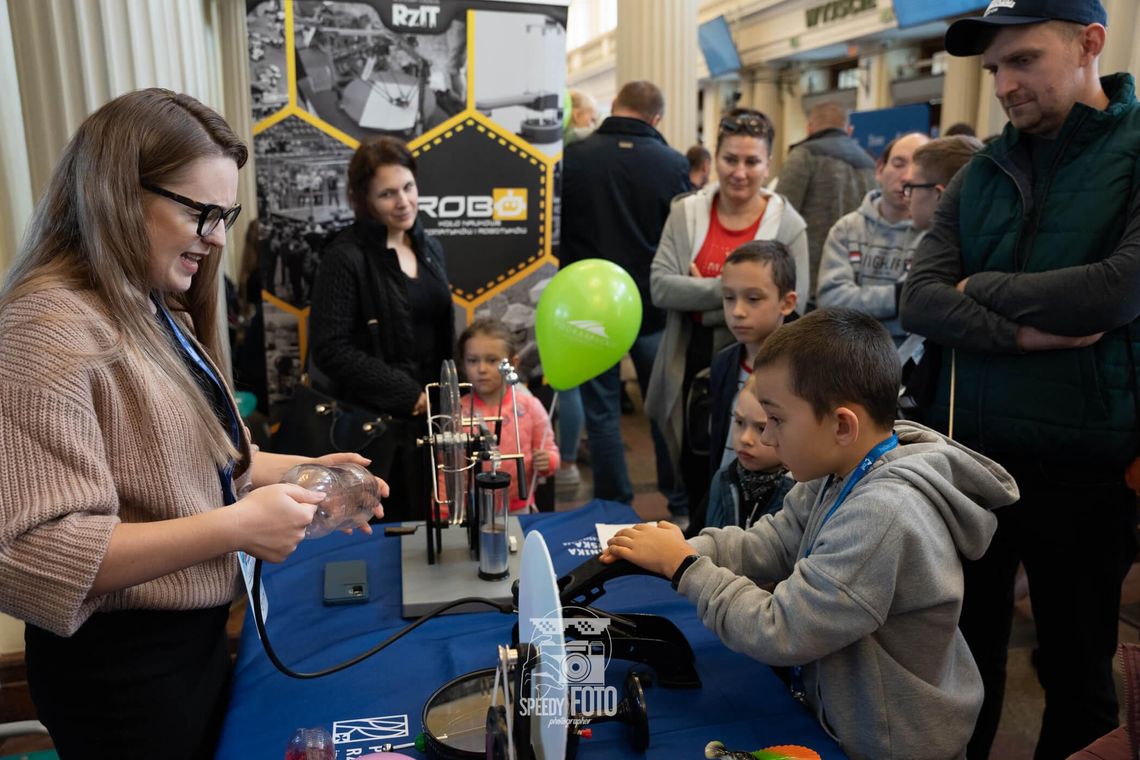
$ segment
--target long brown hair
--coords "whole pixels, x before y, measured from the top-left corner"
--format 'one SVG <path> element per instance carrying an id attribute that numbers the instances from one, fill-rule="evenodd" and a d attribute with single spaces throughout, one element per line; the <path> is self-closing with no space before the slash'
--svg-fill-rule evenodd
<path id="1" fill-rule="evenodd" d="M 230 157 L 239 168 L 247 162 L 248 150 L 219 114 L 187 95 L 155 88 L 130 92 L 107 103 L 85 120 L 67 145 L 42 197 L 37 203 L 17 259 L 0 294 L 0 309 L 28 294 L 56 287 L 96 293 L 118 330 L 115 345 L 75 360 L 109 362 L 130 356 L 149 369 L 148 381 L 175 383 L 196 417 L 212 421 L 213 409 L 151 312 L 150 254 L 142 185 L 175 182 L 198 158 Z M 197 338 L 216 365 L 222 362 L 221 332 L 218 328 L 218 274 L 221 266 L 220 251 L 211 248 L 187 292 L 161 294 L 168 307 L 191 318 Z M 221 425 L 201 425 L 203 441 L 219 464 L 237 453 Z"/>

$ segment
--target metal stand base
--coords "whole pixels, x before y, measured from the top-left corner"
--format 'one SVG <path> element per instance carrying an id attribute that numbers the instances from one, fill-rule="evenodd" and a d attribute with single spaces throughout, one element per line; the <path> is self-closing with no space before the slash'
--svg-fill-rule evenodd
<path id="1" fill-rule="evenodd" d="M 401 536 L 402 617 L 417 618 L 443 603 L 469 596 L 485 597 L 500 602 L 512 601 L 512 582 L 519 578 L 523 534 L 518 517 L 508 517 L 508 553 L 509 575 L 498 581 L 481 580 L 479 576 L 478 563 L 472 559 L 468 548 L 467 531 L 458 525 L 442 530 L 442 549 L 434 564 L 428 565 L 423 537 L 416 534 Z M 454 608 L 445 614 L 488 611 L 486 606 L 473 605 Z"/>

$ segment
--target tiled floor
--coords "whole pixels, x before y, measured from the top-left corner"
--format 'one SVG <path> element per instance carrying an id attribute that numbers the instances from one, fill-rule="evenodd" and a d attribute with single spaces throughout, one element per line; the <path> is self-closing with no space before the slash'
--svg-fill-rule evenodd
<path id="1" fill-rule="evenodd" d="M 1028 760 L 1032 759 L 1044 704 L 1044 696 L 1029 657 L 1035 645 L 1035 632 L 1027 598 L 1017 604 L 1009 656 L 1007 688 L 1001 723 L 990 757 L 994 760 Z M 647 421 L 641 413 L 636 384 L 629 383 L 636 409 L 635 414 L 622 415 L 622 430 L 627 452 L 627 462 L 635 493 L 633 507 L 640 517 L 647 520 L 660 519 L 668 516 L 665 499 L 656 489 L 651 440 Z M 577 493 L 570 497 L 558 498 L 557 510 L 571 509 L 588 501 L 592 492 L 589 464 L 580 464 L 581 483 Z M 1122 602 L 1140 604 L 1140 565 L 1136 565 L 1126 581 Z M 1125 622 L 1120 622 L 1120 641 L 1140 642 L 1139 629 Z M 1118 695 L 1123 706 L 1123 692 L 1118 673 Z M 632 457 L 631 453 L 646 454 Z"/>

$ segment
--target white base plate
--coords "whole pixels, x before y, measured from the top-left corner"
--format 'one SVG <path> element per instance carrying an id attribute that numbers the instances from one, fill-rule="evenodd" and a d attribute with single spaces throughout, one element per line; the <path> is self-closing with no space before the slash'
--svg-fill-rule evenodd
<path id="1" fill-rule="evenodd" d="M 466 528 L 454 526 L 442 530 L 442 555 L 437 555 L 435 564 L 429 565 L 427 559 L 427 541 L 422 523 L 414 534 L 401 536 L 402 617 L 417 618 L 444 603 L 468 596 L 488 598 L 498 602 L 510 602 L 512 598 L 511 586 L 520 576 L 519 571 L 524 537 L 518 518 L 508 517 L 508 541 L 514 538 L 516 551 L 508 553 L 509 576 L 499 581 L 485 581 L 478 576 L 478 563 L 472 559 L 468 549 Z M 449 610 L 446 614 L 469 612 L 486 612 L 489 608 L 485 605 L 465 605 Z"/>

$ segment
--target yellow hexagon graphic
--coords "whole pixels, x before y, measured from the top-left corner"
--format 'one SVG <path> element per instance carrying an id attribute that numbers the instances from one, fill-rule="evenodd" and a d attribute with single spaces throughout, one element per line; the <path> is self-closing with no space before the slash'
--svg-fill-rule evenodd
<path id="1" fill-rule="evenodd" d="M 440 134 L 427 136 L 413 143 L 418 166 L 417 182 L 420 190 L 420 217 L 428 231 L 442 243 L 447 259 L 448 275 L 456 299 L 470 309 L 522 278 L 550 255 L 552 168 L 549 161 L 516 136 L 507 133 L 481 114 L 469 112 L 463 120 Z"/>

